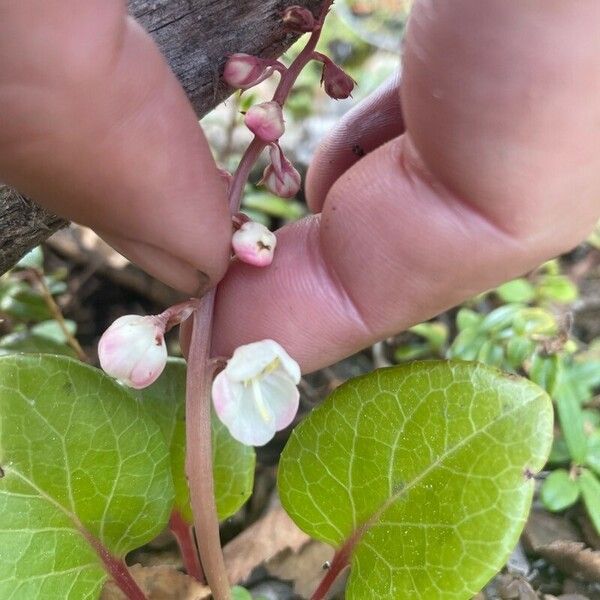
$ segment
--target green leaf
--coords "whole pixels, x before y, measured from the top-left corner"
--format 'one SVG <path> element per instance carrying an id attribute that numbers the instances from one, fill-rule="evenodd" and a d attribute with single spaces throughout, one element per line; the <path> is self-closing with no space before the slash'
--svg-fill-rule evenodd
<path id="1" fill-rule="evenodd" d="M 576 300 L 578 296 L 578 288 L 572 281 L 565 276 L 561 275 L 547 275 L 542 278 L 537 290 L 540 297 L 554 302 L 566 304 L 570 303 Z"/>
<path id="2" fill-rule="evenodd" d="M 0 357 L 0 466 L 3 474 L 0 485 L 0 598 L 52 600 L 78 600 L 97 597 L 107 576 L 101 559 L 92 546 L 97 543 L 119 558 L 154 538 L 167 523 L 173 501 L 173 490 L 166 447 L 158 426 L 143 414 L 138 404 L 128 392 L 100 371 L 65 357 L 20 355 Z"/>
<path id="3" fill-rule="evenodd" d="M 555 512 L 561 511 L 572 505 L 579 499 L 580 489 L 578 482 L 573 479 L 565 469 L 557 469 L 550 474 L 543 482 L 540 493 L 542 502 L 548 510 Z"/>
<path id="4" fill-rule="evenodd" d="M 507 304 L 496 309 L 486 315 L 481 324 L 482 331 L 483 330 L 494 333 L 511 326 L 516 317 L 523 309 L 522 305 L 518 304 Z"/>
<path id="5" fill-rule="evenodd" d="M 347 544 L 352 548 L 351 572 L 346 596 L 349 600 L 371 598 L 390 600 L 399 598 L 468 600 L 499 570 L 516 543 L 531 504 L 534 473 L 543 467 L 552 442 L 552 406 L 545 392 L 527 380 L 478 364 L 439 361 L 414 363 L 381 370 L 343 384 L 294 431 L 281 457 L 278 482 L 281 502 L 295 522 L 310 535 L 340 548 Z"/>
<path id="6" fill-rule="evenodd" d="M 515 335 L 508 340 L 506 348 L 506 356 L 509 363 L 512 368 L 517 369 L 521 367 L 527 358 L 529 358 L 533 353 L 535 349 L 535 344 L 533 341 Z"/>
<path id="7" fill-rule="evenodd" d="M 34 335 L 46 338 L 54 341 L 58 343 L 63 344 L 67 342 L 67 337 L 59 324 L 56 320 L 48 320 L 36 324 L 31 327 L 31 331 Z M 65 326 L 72 336 L 76 333 L 77 327 L 75 322 L 71 320 L 65 320 Z"/>
<path id="8" fill-rule="evenodd" d="M 442 323 L 436 322 L 428 322 L 426 323 L 421 323 L 410 328 L 409 331 L 418 335 L 426 339 L 434 350 L 438 351 L 443 347 L 447 340 L 449 332 L 448 331 L 448 327 Z"/>
<path id="9" fill-rule="evenodd" d="M 463 331 L 466 329 L 477 328 L 483 318 L 480 314 L 470 309 L 466 308 L 461 308 L 458 312 L 456 316 L 456 324 L 459 331 Z"/>
<path id="10" fill-rule="evenodd" d="M 20 269 L 29 269 L 31 268 L 42 271 L 43 267 L 44 257 L 43 252 L 41 246 L 37 246 L 31 250 L 21 258 L 15 266 L 15 268 Z"/>
<path id="11" fill-rule="evenodd" d="M 505 302 L 516 303 L 527 303 L 532 301 L 535 297 L 535 289 L 531 283 L 525 279 L 520 278 L 506 283 L 500 286 L 496 289 L 496 294 Z"/>
<path id="12" fill-rule="evenodd" d="M 486 340 L 485 336 L 481 332 L 476 329 L 468 328 L 463 330 L 457 335 L 447 353 L 449 358 L 457 358 L 467 360 L 475 360 L 479 350 Z"/>
<path id="13" fill-rule="evenodd" d="M 583 499 L 589 516 L 597 532 L 600 533 L 600 482 L 596 476 L 591 472 L 584 469 L 580 476 L 580 483 Z"/>
<path id="14" fill-rule="evenodd" d="M 504 350 L 502 346 L 491 340 L 486 340 L 481 347 L 477 355 L 477 360 L 491 366 L 501 367 L 504 359 Z"/>
<path id="15" fill-rule="evenodd" d="M 47 338 L 36 335 L 28 331 L 23 331 L 10 334 L 0 339 L 0 355 L 21 353 L 32 354 L 38 354 L 42 353 L 68 356 L 73 358 L 77 357 L 75 351 L 70 347 Z"/>
<path id="16" fill-rule="evenodd" d="M 42 296 L 25 284 L 18 284 L 13 286 L 4 294 L 0 300 L 0 311 L 14 318 L 24 321 L 42 321 L 52 318 L 51 313 Z"/>
<path id="17" fill-rule="evenodd" d="M 172 473 L 175 487 L 175 507 L 189 524 L 193 522 L 189 493 L 185 471 L 185 386 L 186 372 L 185 361 L 178 359 L 170 359 L 162 375 L 152 386 L 136 392 L 144 409 L 158 424 L 170 449 Z M 255 463 L 255 452 L 253 448 L 242 444 L 233 439 L 226 428 L 213 414 L 212 425 L 213 469 L 218 517 L 222 520 L 234 514 L 247 500 L 252 493 Z"/>
<path id="18" fill-rule="evenodd" d="M 553 335 L 557 333 L 557 325 L 556 320 L 552 314 L 541 308 L 531 307 L 521 309 L 515 316 L 513 325 L 516 333 L 520 335 Z"/>
<path id="19" fill-rule="evenodd" d="M 600 431 L 596 431 L 588 438 L 587 445 L 587 451 L 585 463 L 589 466 L 600 476 Z"/>
<path id="20" fill-rule="evenodd" d="M 554 394 L 558 382 L 562 367 L 562 362 L 558 356 L 546 356 L 539 354 L 535 354 L 532 359 L 531 365 L 529 371 L 529 376 L 532 381 L 547 391 L 550 395 Z"/>
<path id="21" fill-rule="evenodd" d="M 552 464 L 563 464 L 571 462 L 571 458 L 569 450 L 563 437 L 555 437 L 549 457 L 548 462 Z"/>
<path id="22" fill-rule="evenodd" d="M 431 354 L 431 347 L 427 344 L 406 344 L 395 349 L 394 354 L 394 360 L 397 362 L 404 362 L 425 357 Z"/>
<path id="23" fill-rule="evenodd" d="M 568 448 L 572 459 L 576 464 L 581 465 L 585 463 L 587 452 L 587 440 L 584 429 L 584 421 L 582 409 L 569 384 L 569 379 L 565 377 L 560 377 L 554 396 L 559 421 L 562 433 Z"/>
<path id="24" fill-rule="evenodd" d="M 234 586 L 231 590 L 232 600 L 253 600 L 251 595 L 249 591 L 244 588 L 240 586 Z"/>

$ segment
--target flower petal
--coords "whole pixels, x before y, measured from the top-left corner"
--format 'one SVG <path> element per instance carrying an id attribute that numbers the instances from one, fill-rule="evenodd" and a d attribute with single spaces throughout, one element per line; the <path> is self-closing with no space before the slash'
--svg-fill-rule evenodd
<path id="1" fill-rule="evenodd" d="M 264 340 L 240 346 L 234 352 L 232 358 L 228 361 L 226 369 L 229 378 L 235 381 L 241 382 L 249 380 L 256 377 L 270 364 L 279 356 L 276 346 L 281 348 L 277 343 L 270 340 Z"/>
<path id="2" fill-rule="evenodd" d="M 286 371 L 278 370 L 266 376 L 261 382 L 261 387 L 264 401 L 275 419 L 275 427 L 277 431 L 284 429 L 292 422 L 298 410 L 299 404 L 299 392 L 294 381 L 289 376 Z"/>
<path id="3" fill-rule="evenodd" d="M 256 400 L 252 385 L 248 385 L 230 380 L 227 375 L 226 371 L 222 371 L 215 379 L 213 385 L 213 403 L 218 417 L 228 429 L 232 437 L 247 445 L 262 446 L 272 439 L 276 431 L 276 417 L 269 412 L 262 415 Z"/>

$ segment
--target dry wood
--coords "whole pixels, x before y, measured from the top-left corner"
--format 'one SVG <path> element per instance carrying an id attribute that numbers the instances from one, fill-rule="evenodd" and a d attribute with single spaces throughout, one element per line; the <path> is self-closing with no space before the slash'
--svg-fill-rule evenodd
<path id="1" fill-rule="evenodd" d="M 230 53 L 241 52 L 268 57 L 278 56 L 296 39 L 281 28 L 280 16 L 282 11 L 288 5 L 304 5 L 316 13 L 323 0 L 129 0 L 130 11 L 153 36 L 185 89 L 199 117 L 203 116 L 232 92 L 219 79 L 226 58 Z M 45 211 L 13 190 L 0 184 L 0 273 L 6 272 L 26 252 L 46 239 L 67 222 Z"/>

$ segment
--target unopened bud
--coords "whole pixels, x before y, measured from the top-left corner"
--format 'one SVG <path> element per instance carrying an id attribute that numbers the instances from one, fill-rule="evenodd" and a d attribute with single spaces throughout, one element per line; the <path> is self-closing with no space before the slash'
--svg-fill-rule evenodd
<path id="1" fill-rule="evenodd" d="M 116 320 L 105 332 L 99 341 L 98 352 L 99 359 L 102 369 L 109 375 L 117 379 L 127 386 L 137 389 L 142 389 L 152 384 L 160 376 L 167 362 L 167 351 L 164 338 L 165 322 L 157 316 L 126 315 Z"/>
<path id="2" fill-rule="evenodd" d="M 323 66 L 321 81 L 327 94 L 334 99 L 345 99 L 350 97 L 356 82 L 331 60 L 327 60 Z"/>
<path id="3" fill-rule="evenodd" d="M 247 89 L 256 85 L 271 76 L 275 69 L 269 65 L 267 61 L 254 56 L 242 53 L 236 53 L 231 56 L 226 63 L 223 75 L 223 80 L 230 86 L 240 89 Z"/>
<path id="4" fill-rule="evenodd" d="M 311 11 L 304 7 L 298 6 L 289 6 L 284 12 L 282 17 L 285 28 L 289 31 L 301 33 L 311 32 L 315 30 L 317 23 Z"/>
<path id="5" fill-rule="evenodd" d="M 267 143 L 274 142 L 282 136 L 285 130 L 282 108 L 275 100 L 258 104 L 253 106 L 246 112 L 244 120 L 246 125 L 258 138 Z"/>
<path id="6" fill-rule="evenodd" d="M 285 156 L 280 147 L 276 144 L 272 144 L 270 150 L 271 163 L 265 169 L 260 183 L 264 185 L 272 193 L 283 198 L 292 198 L 299 192 L 301 185 L 301 177 L 299 173 Z"/>
<path id="7" fill-rule="evenodd" d="M 250 221 L 241 225 L 240 229 L 233 234 L 232 240 L 232 244 L 235 254 L 241 261 L 255 266 L 262 267 L 270 265 L 273 259 L 274 252 L 277 242 L 276 236 L 263 225 L 256 222 Z"/>

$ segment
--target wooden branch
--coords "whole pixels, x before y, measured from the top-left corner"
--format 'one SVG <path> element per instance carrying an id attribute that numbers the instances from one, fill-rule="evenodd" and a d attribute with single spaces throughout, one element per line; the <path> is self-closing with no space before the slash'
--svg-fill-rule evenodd
<path id="1" fill-rule="evenodd" d="M 199 117 L 203 116 L 229 95 L 232 91 L 220 81 L 223 65 L 229 53 L 240 52 L 267 57 L 277 57 L 293 43 L 295 36 L 285 33 L 281 26 L 280 15 L 285 7 L 291 5 L 304 5 L 316 14 L 323 0 L 129 0 L 130 13 L 152 34 L 183 86 Z M 67 225 L 66 221 L 48 213 L 15 191 L 0 183 L 0 273 L 7 271 L 29 250 L 42 242 L 58 229 Z"/>

